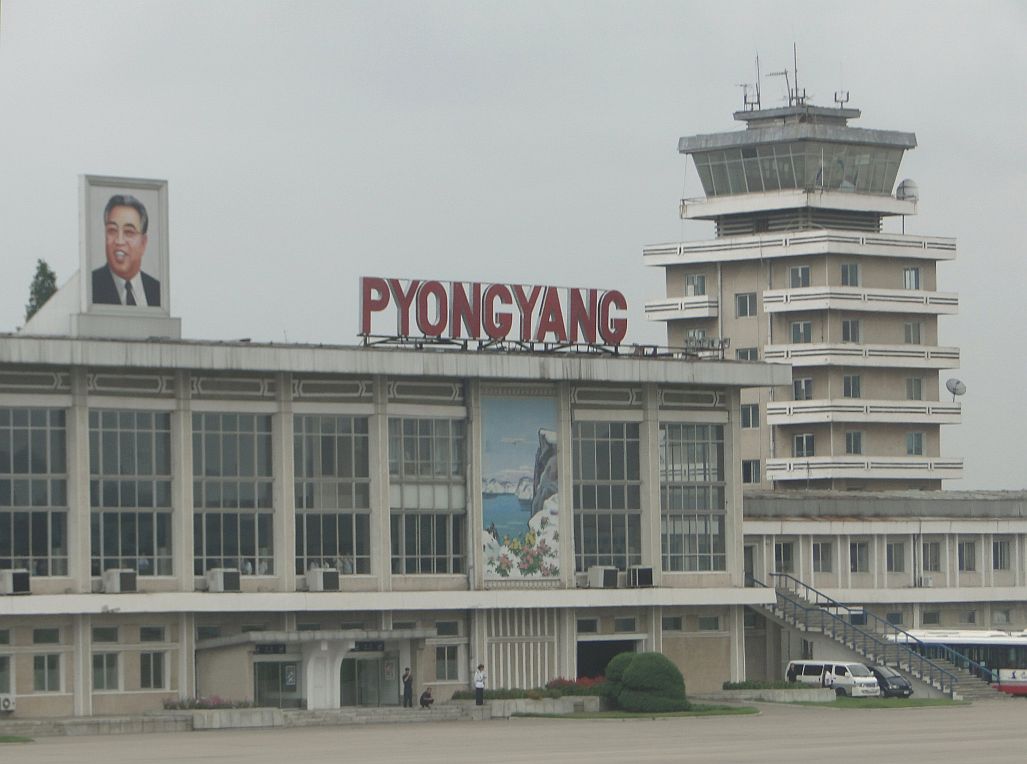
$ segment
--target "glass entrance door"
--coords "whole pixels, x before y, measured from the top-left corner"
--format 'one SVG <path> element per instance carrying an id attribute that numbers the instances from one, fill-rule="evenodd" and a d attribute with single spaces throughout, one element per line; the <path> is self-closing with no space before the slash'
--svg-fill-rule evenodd
<path id="1" fill-rule="evenodd" d="M 341 706 L 376 706 L 381 705 L 382 689 L 382 659 L 378 657 L 363 657 L 357 659 L 349 658 L 343 659 L 341 671 Z"/>
<path id="2" fill-rule="evenodd" d="M 299 673 L 299 664 L 293 661 L 287 662 L 259 662 L 254 664 L 254 697 L 256 706 L 286 708 L 298 708 L 301 704 L 298 679 Z"/>

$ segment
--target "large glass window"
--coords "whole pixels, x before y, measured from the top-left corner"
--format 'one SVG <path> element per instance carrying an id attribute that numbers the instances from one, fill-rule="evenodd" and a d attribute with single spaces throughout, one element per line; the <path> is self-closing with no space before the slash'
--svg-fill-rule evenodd
<path id="1" fill-rule="evenodd" d="M 719 425 L 697 425 L 666 423 L 660 426 L 661 522 L 661 541 L 664 571 L 726 571 L 724 439 L 724 427 Z"/>
<path id="2" fill-rule="evenodd" d="M 903 269 L 903 288 L 909 290 L 919 290 L 921 283 L 921 272 L 919 267 L 909 267 Z"/>
<path id="3" fill-rule="evenodd" d="M 904 322 L 904 340 L 905 344 L 922 344 L 923 330 L 922 332 L 923 324 L 919 321 L 912 321 L 908 322 Z"/>
<path id="4" fill-rule="evenodd" d="M 164 670 L 165 654 L 162 652 L 142 652 L 140 655 L 140 688 L 145 689 L 165 689 Z"/>
<path id="5" fill-rule="evenodd" d="M 861 375 L 843 375 L 843 397 L 848 398 L 861 398 Z"/>
<path id="6" fill-rule="evenodd" d="M 842 341 L 848 343 L 857 343 L 861 342 L 861 321 L 858 319 L 842 319 Z"/>
<path id="7" fill-rule="evenodd" d="M 435 676 L 436 681 L 455 681 L 459 679 L 459 645 L 440 645 L 435 648 L 436 659 L 435 664 L 436 667 Z"/>
<path id="8" fill-rule="evenodd" d="M 791 323 L 790 327 L 791 331 L 791 342 L 794 344 L 807 344 L 812 342 L 812 321 L 798 321 Z"/>
<path id="9" fill-rule="evenodd" d="M 294 417 L 295 440 L 296 572 L 300 574 L 313 567 L 335 569 L 344 574 L 370 574 L 370 466 L 368 417 L 303 415 Z"/>
<path id="10" fill-rule="evenodd" d="M 814 435 L 811 433 L 796 434 L 793 439 L 793 456 L 797 458 L 808 457 L 813 457 L 815 454 L 815 448 Z"/>
<path id="11" fill-rule="evenodd" d="M 863 433 L 860 431 L 847 431 L 845 435 L 846 454 L 851 455 L 861 455 L 863 452 Z"/>
<path id="12" fill-rule="evenodd" d="M 40 654 L 33 656 L 33 688 L 35 692 L 59 692 L 61 688 L 61 679 L 60 675 L 61 663 L 61 654 Z"/>
<path id="13" fill-rule="evenodd" d="M 850 542 L 850 572 L 855 573 L 867 573 L 870 569 L 870 563 L 869 559 L 870 547 L 869 542 L 863 541 Z"/>
<path id="14" fill-rule="evenodd" d="M 791 288 L 805 288 L 810 286 L 811 282 L 811 270 L 809 265 L 789 267 L 789 284 Z"/>
<path id="15" fill-rule="evenodd" d="M 686 296 L 701 296 L 706 294 L 706 276 L 703 274 L 687 274 L 685 277 Z"/>
<path id="16" fill-rule="evenodd" d="M 833 544 L 830 542 L 815 542 L 812 544 L 813 572 L 827 573 L 832 571 L 832 550 Z"/>
<path id="17" fill-rule="evenodd" d="M 906 451 L 907 455 L 916 456 L 921 456 L 924 452 L 924 434 L 921 432 L 912 432 L 906 434 Z"/>
<path id="18" fill-rule="evenodd" d="M 465 421 L 455 419 L 393 418 L 389 420 L 389 450 L 392 572 L 398 574 L 459 573 L 465 569 L 466 503 L 466 458 Z"/>
<path id="19" fill-rule="evenodd" d="M 641 498 L 639 424 L 620 422 L 583 422 L 575 423 L 573 429 L 573 511 L 575 538 L 575 562 L 577 571 L 585 571 L 592 565 L 605 565 L 625 569 L 628 565 L 641 564 Z"/>
<path id="20" fill-rule="evenodd" d="M 971 572 L 976 571 L 976 543 L 972 540 L 960 540 L 957 545 L 958 566 L 959 572 Z"/>
<path id="21" fill-rule="evenodd" d="M 813 399 L 813 378 L 798 378 L 793 380 L 793 398 L 797 401 Z"/>
<path id="22" fill-rule="evenodd" d="M 757 301 L 755 292 L 750 292 L 746 293 L 739 293 L 735 295 L 736 305 L 736 317 L 744 317 L 755 316 L 757 313 Z"/>
<path id="23" fill-rule="evenodd" d="M 992 543 L 992 566 L 993 570 L 1009 570 L 1011 566 L 1010 564 L 1011 558 L 1011 542 L 1007 539 L 995 539 Z"/>
<path id="24" fill-rule="evenodd" d="M 917 377 L 911 377 L 905 379 L 906 393 L 906 400 L 923 400 L 923 378 Z"/>
<path id="25" fill-rule="evenodd" d="M 794 542 L 775 542 L 775 572 L 791 574 L 794 570 Z"/>
<path id="26" fill-rule="evenodd" d="M 841 265 L 841 284 L 844 286 L 856 287 L 860 285 L 859 272 L 859 268 L 858 264 L 852 263 L 846 263 Z"/>
<path id="27" fill-rule="evenodd" d="M 65 411 L 57 409 L 2 408 L 0 412 L 0 569 L 26 569 L 36 576 L 67 576 L 68 566 L 67 516 L 68 512 Z"/>
<path id="28" fill-rule="evenodd" d="M 922 558 L 923 570 L 926 572 L 941 572 L 941 543 L 936 541 L 930 541 L 928 542 L 923 542 L 922 549 Z"/>
<path id="29" fill-rule="evenodd" d="M 902 542 L 888 542 L 886 546 L 886 570 L 890 573 L 899 573 L 905 571 L 905 565 L 904 561 L 905 553 L 905 544 Z"/>
<path id="30" fill-rule="evenodd" d="M 93 665 L 92 669 L 93 679 L 93 689 L 100 691 L 110 691 L 119 689 L 118 667 L 118 653 L 97 653 L 93 656 Z"/>
<path id="31" fill-rule="evenodd" d="M 193 415 L 194 575 L 202 575 L 211 568 L 235 568 L 245 575 L 273 575 L 273 481 L 271 415 L 200 413 Z"/>
<path id="32" fill-rule="evenodd" d="M 134 569 L 141 575 L 172 575 L 170 414 L 165 412 L 107 410 L 93 410 L 89 412 L 90 434 L 91 571 L 95 577 L 107 569 L 118 568 Z"/>

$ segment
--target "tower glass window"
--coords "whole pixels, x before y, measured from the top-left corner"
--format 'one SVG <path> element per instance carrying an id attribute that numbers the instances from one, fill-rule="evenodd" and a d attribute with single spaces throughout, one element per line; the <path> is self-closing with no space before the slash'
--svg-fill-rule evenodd
<path id="1" fill-rule="evenodd" d="M 270 575 L 274 573 L 273 525 L 273 478 L 271 415 L 224 413 L 198 413 L 193 415 L 194 575 L 202 575 L 211 568 L 235 568 L 245 575 Z"/>
<path id="2" fill-rule="evenodd" d="M 664 571 L 726 571 L 724 428 L 719 425 L 696 425 L 665 423 L 660 428 L 661 520 L 661 541 Z"/>
<path id="3" fill-rule="evenodd" d="M 917 377 L 912 377 L 905 380 L 906 394 L 906 400 L 923 400 L 923 378 Z"/>
<path id="4" fill-rule="evenodd" d="M 65 412 L 59 409 L 0 408 L 0 569 L 26 568 L 35 576 L 68 575 L 67 517 L 68 513 Z"/>
<path id="5" fill-rule="evenodd" d="M 172 575 L 171 490 L 171 457 L 170 414 L 166 412 L 111 410 L 90 410 L 89 415 L 90 435 L 91 570 L 94 577 L 111 568 L 135 569 L 139 575 Z"/>
<path id="6" fill-rule="evenodd" d="M 922 456 L 924 453 L 924 434 L 921 432 L 912 432 L 906 434 L 906 454 L 912 456 Z"/>
<path id="7" fill-rule="evenodd" d="M 775 572 L 782 573 L 792 573 L 794 570 L 794 542 L 776 542 L 774 550 L 775 556 Z"/>
<path id="8" fill-rule="evenodd" d="M 812 400 L 814 396 L 813 393 L 813 378 L 799 378 L 793 380 L 793 398 L 798 401 L 803 400 Z"/>
<path id="9" fill-rule="evenodd" d="M 832 571 L 832 542 L 814 542 L 812 545 L 812 556 L 813 572 L 827 573 Z"/>
<path id="10" fill-rule="evenodd" d="M 756 347 L 748 347 L 746 348 L 742 348 L 736 349 L 736 359 L 740 361 L 759 361 L 758 350 Z"/>
<path id="11" fill-rule="evenodd" d="M 860 431 L 849 431 L 845 433 L 846 454 L 853 455 L 861 455 L 863 452 L 863 433 Z"/>
<path id="12" fill-rule="evenodd" d="M 904 322 L 904 342 L 907 344 L 922 344 L 922 322 L 916 321 Z"/>
<path id="13" fill-rule="evenodd" d="M 741 427 L 744 429 L 755 429 L 759 428 L 759 404 L 754 403 L 752 404 L 741 404 Z"/>
<path id="14" fill-rule="evenodd" d="M 466 445 L 464 420 L 441 418 L 390 418 L 389 423 L 389 452 L 392 564 L 393 574 L 442 574 L 463 572 L 466 558 Z"/>
<path id="15" fill-rule="evenodd" d="M 761 473 L 760 462 L 757 458 L 752 460 L 742 460 L 742 480 L 743 484 L 750 484 L 759 483 L 761 479 Z"/>
<path id="16" fill-rule="evenodd" d="M 706 294 L 706 276 L 703 274 L 687 274 L 685 277 L 685 290 L 686 296 L 701 296 Z"/>
<path id="17" fill-rule="evenodd" d="M 368 417 L 355 416 L 299 415 L 294 418 L 294 434 L 296 530 L 296 574 L 314 567 L 333 568 L 344 574 L 370 574 L 370 466 Z"/>
<path id="18" fill-rule="evenodd" d="M 888 542 L 886 546 L 886 570 L 890 573 L 905 572 L 904 555 L 905 546 L 903 542 Z"/>

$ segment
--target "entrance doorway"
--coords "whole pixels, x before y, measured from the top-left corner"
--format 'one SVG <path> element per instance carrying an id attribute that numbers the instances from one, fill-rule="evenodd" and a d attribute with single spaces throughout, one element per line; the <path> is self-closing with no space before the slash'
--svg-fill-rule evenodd
<path id="1" fill-rule="evenodd" d="M 578 641 L 577 646 L 577 673 L 579 677 L 593 677 L 605 674 L 606 666 L 613 657 L 624 652 L 636 652 L 636 641 L 630 640 L 604 640 L 602 641 Z"/>
<path id="2" fill-rule="evenodd" d="M 399 685 L 396 673 L 399 657 L 393 653 L 385 654 L 377 653 L 348 657 L 343 660 L 340 673 L 340 705 L 345 706 L 378 706 L 399 704 Z"/>
<path id="3" fill-rule="evenodd" d="M 754 580 L 755 564 L 755 545 L 751 544 L 747 544 L 743 546 L 743 558 L 744 586 L 751 587 L 755 586 Z"/>
<path id="4" fill-rule="evenodd" d="M 254 695 L 255 705 L 263 707 L 298 708 L 302 705 L 298 684 L 299 664 L 293 660 L 286 662 L 258 662 L 254 664 Z"/>

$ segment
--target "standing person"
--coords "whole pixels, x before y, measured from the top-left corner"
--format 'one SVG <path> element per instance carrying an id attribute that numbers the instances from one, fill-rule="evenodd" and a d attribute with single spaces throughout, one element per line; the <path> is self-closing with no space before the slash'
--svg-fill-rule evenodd
<path id="1" fill-rule="evenodd" d="M 476 705 L 480 706 L 484 704 L 484 695 L 487 677 L 485 670 L 484 664 L 478 664 L 473 680 L 475 691 L 475 699 Z"/>
<path id="2" fill-rule="evenodd" d="M 413 690 L 413 677 L 410 668 L 406 667 L 402 676 L 403 692 L 403 707 L 408 708 L 412 708 L 413 706 L 412 698 Z"/>

